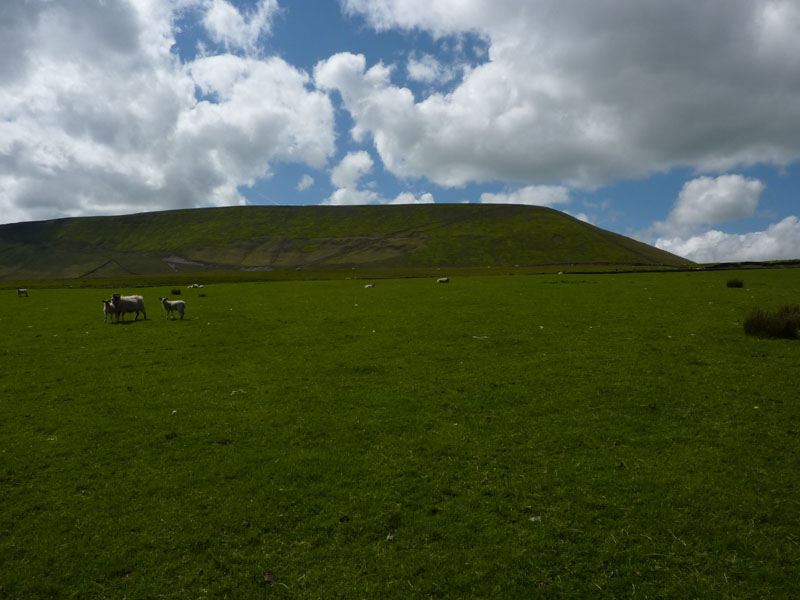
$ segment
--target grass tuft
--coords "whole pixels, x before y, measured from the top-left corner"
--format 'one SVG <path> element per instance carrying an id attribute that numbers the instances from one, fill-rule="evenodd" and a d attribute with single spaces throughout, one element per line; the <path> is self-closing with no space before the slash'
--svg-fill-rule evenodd
<path id="1" fill-rule="evenodd" d="M 181 290 L 177 288 L 173 288 L 171 291 L 171 294 L 174 295 L 181 295 Z"/>
<path id="2" fill-rule="evenodd" d="M 783 305 L 774 312 L 759 308 L 753 309 L 744 323 L 744 330 L 747 335 L 765 338 L 775 338 L 798 339 L 800 335 L 800 305 Z"/>
<path id="3" fill-rule="evenodd" d="M 743 288 L 744 284 L 743 280 L 736 278 L 732 279 L 727 280 L 727 287 L 732 288 Z"/>

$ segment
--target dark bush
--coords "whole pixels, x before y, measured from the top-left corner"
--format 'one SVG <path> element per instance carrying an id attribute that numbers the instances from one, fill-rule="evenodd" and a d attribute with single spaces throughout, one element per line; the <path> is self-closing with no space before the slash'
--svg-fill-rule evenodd
<path id="1" fill-rule="evenodd" d="M 800 305 L 785 305 L 773 312 L 758 308 L 753 309 L 744 323 L 745 334 L 766 338 L 775 338 L 798 339 L 800 335 Z"/>
<path id="2" fill-rule="evenodd" d="M 744 282 L 743 284 L 743 280 L 739 279 L 731 279 L 727 281 L 727 287 L 732 288 L 743 288 Z"/>
<path id="3" fill-rule="evenodd" d="M 181 294 L 181 290 L 177 288 L 175 288 L 171 290 L 171 294 L 174 295 L 179 295 Z"/>

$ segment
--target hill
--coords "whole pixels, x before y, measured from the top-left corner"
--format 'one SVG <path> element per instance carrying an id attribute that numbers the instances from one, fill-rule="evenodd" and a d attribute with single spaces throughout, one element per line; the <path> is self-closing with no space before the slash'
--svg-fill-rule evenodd
<path id="1" fill-rule="evenodd" d="M 177 210 L 120 216 L 71 218 L 0 225 L 0 279 L 8 280 L 101 277 L 204 271 L 257 271 L 311 269 L 450 267 L 581 264 L 642 265 L 678 267 L 692 265 L 689 261 L 635 240 L 596 227 L 553 209 L 519 205 L 433 204 L 388 206 L 255 206 Z"/>

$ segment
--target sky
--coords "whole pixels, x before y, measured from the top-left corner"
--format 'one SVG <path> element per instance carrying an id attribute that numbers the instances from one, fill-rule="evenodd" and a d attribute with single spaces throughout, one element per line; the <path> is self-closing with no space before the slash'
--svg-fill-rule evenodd
<path id="1" fill-rule="evenodd" d="M 795 0 L 270 0 L 3 0 L 0 4 L 0 223 L 213 206 L 429 203 L 514 203 L 546 206 L 699 262 L 800 259 L 800 4 Z"/>

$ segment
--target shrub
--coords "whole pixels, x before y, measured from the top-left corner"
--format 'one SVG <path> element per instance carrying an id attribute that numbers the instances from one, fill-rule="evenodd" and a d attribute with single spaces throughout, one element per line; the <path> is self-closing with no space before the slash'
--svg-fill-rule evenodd
<path id="1" fill-rule="evenodd" d="M 739 279 L 729 279 L 727 282 L 727 287 L 732 288 L 743 288 L 743 284 L 744 286 L 743 280 Z"/>
<path id="2" fill-rule="evenodd" d="M 778 338 L 797 339 L 800 335 L 800 305 L 785 305 L 773 312 L 758 308 L 753 309 L 744 323 L 745 334 L 767 338 Z"/>
<path id="3" fill-rule="evenodd" d="M 179 295 L 181 294 L 181 290 L 177 288 L 175 288 L 171 290 L 171 294 L 174 295 Z"/>

